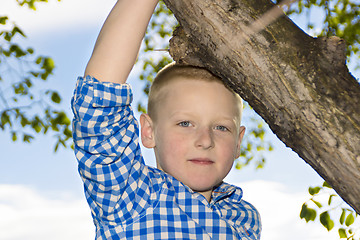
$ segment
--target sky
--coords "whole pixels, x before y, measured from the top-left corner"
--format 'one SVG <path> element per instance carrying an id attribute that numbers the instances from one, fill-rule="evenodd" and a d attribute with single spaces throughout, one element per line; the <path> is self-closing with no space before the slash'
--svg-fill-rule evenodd
<path id="1" fill-rule="evenodd" d="M 0 132 L 1 165 L 0 170 L 0 240 L 39 240 L 58 239 L 79 240 L 94 239 L 94 229 L 89 208 L 85 199 L 81 181 L 77 171 L 77 164 L 72 150 L 60 148 L 58 152 L 54 153 L 55 140 L 48 136 L 37 136 L 33 143 L 12 142 L 8 132 Z M 62 97 L 61 107 L 71 116 L 70 101 L 77 77 L 83 74 L 87 62 L 90 56 L 98 33 L 115 0 L 74 0 L 50 1 L 46 4 L 39 4 L 36 12 L 17 7 L 15 0 L 0 0 L 0 15 L 8 15 L 28 36 L 25 45 L 31 46 L 36 50 L 36 54 L 51 56 L 55 60 L 56 66 L 55 73 L 45 86 L 58 90 Z M 225 180 L 241 187 L 244 192 L 244 198 L 256 206 L 261 215 L 263 227 L 262 240 L 333 240 L 338 239 L 336 231 L 329 232 L 318 223 L 306 223 L 298 217 L 302 204 L 310 198 L 307 192 L 309 186 L 321 185 L 323 181 L 314 170 L 268 131 L 266 139 L 274 145 L 275 151 L 266 154 L 267 164 L 263 170 L 255 170 L 253 165 L 240 171 L 233 169 Z M 142 100 L 141 86 L 136 78 L 139 69 L 135 68 L 129 80 L 135 91 L 135 102 Z M 143 149 L 147 163 L 154 166 L 154 159 L 150 150 Z"/>

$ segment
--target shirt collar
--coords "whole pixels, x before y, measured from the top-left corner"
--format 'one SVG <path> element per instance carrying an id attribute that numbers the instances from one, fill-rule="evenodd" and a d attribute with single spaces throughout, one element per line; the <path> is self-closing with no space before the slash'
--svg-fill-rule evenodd
<path id="1" fill-rule="evenodd" d="M 242 198 L 243 194 L 242 188 L 223 182 L 217 187 L 213 190 L 211 199 L 209 204 L 207 201 L 201 194 L 192 190 L 191 188 L 184 184 L 179 181 L 172 176 L 166 173 L 161 170 L 158 170 L 166 174 L 168 178 L 168 182 L 170 180 L 172 186 L 176 188 L 177 190 L 176 189 L 177 194 L 184 191 L 185 189 L 196 198 L 198 199 L 206 205 L 208 204 L 211 205 L 215 204 L 224 199 L 227 199 L 233 202 L 240 202 Z M 183 189 L 181 188 L 184 187 Z"/>
<path id="2" fill-rule="evenodd" d="M 214 204 L 219 201 L 225 198 L 229 198 L 231 200 L 235 202 L 240 202 L 242 198 L 243 192 L 241 188 L 240 188 L 224 182 L 222 182 L 218 187 L 213 190 L 210 204 Z"/>

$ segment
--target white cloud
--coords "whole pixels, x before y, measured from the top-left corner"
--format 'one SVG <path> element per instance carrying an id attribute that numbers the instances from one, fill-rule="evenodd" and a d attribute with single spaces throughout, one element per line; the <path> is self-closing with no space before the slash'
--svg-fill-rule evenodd
<path id="1" fill-rule="evenodd" d="M 0 185 L 0 211 L 1 215 L 0 222 L 0 240 L 20 240 L 24 239 L 33 240 L 46 240 L 50 239 L 55 240 L 70 239 L 82 240 L 94 239 L 95 231 L 91 218 L 90 211 L 84 198 L 82 199 L 76 199 L 63 193 L 50 196 L 46 196 L 35 190 L 30 187 L 19 185 Z"/>
<path id="2" fill-rule="evenodd" d="M 107 15 L 116 1 L 114 0 L 104 0 L 100 1 L 96 0 L 62 0 L 59 2 L 56 0 L 49 0 L 49 3 L 37 3 L 37 11 L 30 10 L 27 6 L 19 7 L 16 1 L 7 1 L 7 4 L 2 4 L 0 11 L 0 15 L 8 15 L 11 21 L 15 21 L 18 26 L 27 32 L 44 32 L 55 29 L 62 31 L 72 28 L 86 28 L 90 26 L 98 27 L 105 19 Z"/>

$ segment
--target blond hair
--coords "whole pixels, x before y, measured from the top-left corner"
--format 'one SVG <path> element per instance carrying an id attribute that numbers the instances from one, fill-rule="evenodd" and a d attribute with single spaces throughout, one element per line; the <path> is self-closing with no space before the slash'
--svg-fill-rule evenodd
<path id="1" fill-rule="evenodd" d="M 239 108 L 240 118 L 241 119 L 243 103 L 241 97 L 224 83 L 220 78 L 216 76 L 206 69 L 204 68 L 187 65 L 182 65 L 174 63 L 169 63 L 171 64 L 166 65 L 163 69 L 159 71 L 152 84 L 150 88 L 149 96 L 148 101 L 148 108 L 147 110 L 150 117 L 154 120 L 156 119 L 156 108 L 159 102 L 164 101 L 165 94 L 161 90 L 170 83 L 180 78 L 202 80 L 210 82 L 219 82 L 223 84 L 230 92 L 232 92 L 239 102 L 240 110 Z"/>

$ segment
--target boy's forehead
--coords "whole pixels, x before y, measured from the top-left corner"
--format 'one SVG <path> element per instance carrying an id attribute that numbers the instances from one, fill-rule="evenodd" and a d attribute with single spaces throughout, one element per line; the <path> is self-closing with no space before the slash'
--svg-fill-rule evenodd
<path id="1" fill-rule="evenodd" d="M 169 97 L 173 98 L 193 99 L 194 95 L 206 95 L 210 96 L 217 102 L 224 102 L 223 99 L 230 99 L 230 103 L 228 101 L 227 105 L 230 104 L 236 109 L 236 113 L 237 112 L 242 109 L 241 102 L 241 98 L 237 96 L 237 94 L 231 91 L 220 81 L 213 81 L 205 79 L 200 79 L 194 78 L 194 79 L 178 77 L 168 83 L 163 89 L 163 101 L 167 101 L 164 99 Z M 192 103 L 196 105 L 199 103 L 199 101 Z"/>
<path id="2" fill-rule="evenodd" d="M 225 84 L 219 79 L 209 79 L 194 77 L 188 77 L 178 76 L 174 76 L 167 80 L 164 86 L 166 86 L 177 87 L 174 85 L 182 85 L 183 83 L 189 86 L 194 85 L 199 85 L 199 83 L 204 83 L 202 84 L 210 85 L 216 83 L 226 88 Z"/>
<path id="3" fill-rule="evenodd" d="M 199 78 L 193 77 L 195 78 L 185 77 L 180 76 L 178 77 L 174 77 L 170 79 L 167 83 L 163 85 L 163 89 L 164 88 L 168 89 L 166 90 L 177 91 L 180 85 L 180 87 L 184 85 L 185 85 L 191 89 L 195 88 L 199 90 L 199 85 L 205 86 L 205 88 L 212 86 L 215 86 L 216 89 L 221 89 L 226 90 L 225 92 L 229 93 L 235 97 L 237 97 L 241 100 L 239 96 L 234 92 L 229 89 L 220 79 L 209 79 Z"/>

